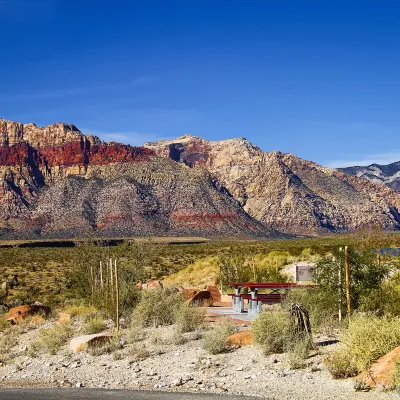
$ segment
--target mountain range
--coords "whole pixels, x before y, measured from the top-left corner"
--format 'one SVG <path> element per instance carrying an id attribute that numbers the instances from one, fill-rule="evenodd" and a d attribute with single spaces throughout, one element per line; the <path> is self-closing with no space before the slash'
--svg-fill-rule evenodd
<path id="1" fill-rule="evenodd" d="M 395 190 L 400 190 L 400 161 L 386 165 L 372 164 L 368 166 L 356 166 L 339 169 L 347 174 L 353 175 L 359 177 L 368 179 L 376 183 L 384 184 L 391 188 Z"/>
<path id="2" fill-rule="evenodd" d="M 94 135 L 85 135 L 73 125 L 58 123 L 43 127 L 0 119 L 0 238 L 38 238 L 71 237 L 91 235 L 104 237 L 127 236 L 166 236 L 251 237 L 288 237 L 292 235 L 312 235 L 331 232 L 347 232 L 374 225 L 390 230 L 400 229 L 400 192 L 384 184 L 374 182 L 370 176 L 357 176 L 361 171 L 329 169 L 291 154 L 263 151 L 243 138 L 212 142 L 195 136 L 187 135 L 172 140 L 149 143 L 136 147 L 113 142 L 107 144 Z"/>

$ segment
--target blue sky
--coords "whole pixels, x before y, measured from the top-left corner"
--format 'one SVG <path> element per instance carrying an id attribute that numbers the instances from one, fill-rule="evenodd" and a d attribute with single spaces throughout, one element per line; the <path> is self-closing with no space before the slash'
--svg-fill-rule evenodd
<path id="1" fill-rule="evenodd" d="M 400 103 L 400 6 L 394 1 L 301 1 L 149 0 L 114 1 L 64 0 L 0 0 L 0 117 L 43 125 L 60 121 L 74 124 L 86 133 L 95 133 L 105 140 L 115 140 L 133 144 L 180 136 L 188 132 L 214 141 L 233 137 L 245 137 L 266 151 L 281 150 L 330 166 L 337 166 L 376 162 L 385 163 L 400 160 Z"/>

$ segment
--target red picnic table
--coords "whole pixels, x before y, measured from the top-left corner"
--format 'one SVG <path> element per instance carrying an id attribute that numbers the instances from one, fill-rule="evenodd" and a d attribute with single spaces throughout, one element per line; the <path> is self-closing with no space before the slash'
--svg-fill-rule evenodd
<path id="1" fill-rule="evenodd" d="M 291 289 L 296 288 L 310 288 L 318 286 L 316 285 L 300 285 L 296 283 L 288 282 L 273 282 L 263 283 L 250 282 L 246 283 L 230 283 L 230 286 L 234 287 L 235 291 L 235 294 L 229 294 L 232 298 L 232 307 L 235 312 L 244 313 L 244 300 L 248 300 L 248 314 L 253 316 L 258 315 L 262 308 L 262 304 L 268 304 L 281 303 Z M 242 294 L 240 292 L 242 288 L 246 288 L 250 289 L 250 295 Z M 258 290 L 270 289 L 270 292 L 266 294 L 258 294 Z"/>

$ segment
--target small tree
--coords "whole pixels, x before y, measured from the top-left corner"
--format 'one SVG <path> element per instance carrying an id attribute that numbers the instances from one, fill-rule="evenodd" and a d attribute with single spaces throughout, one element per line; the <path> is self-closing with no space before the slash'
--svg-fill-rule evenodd
<path id="1" fill-rule="evenodd" d="M 384 279 L 388 277 L 390 269 L 387 263 L 379 261 L 375 253 L 370 250 L 364 250 L 357 252 L 350 248 L 349 251 L 350 276 L 351 286 L 351 305 L 352 309 L 358 309 L 362 296 L 370 294 L 371 291 L 379 289 Z M 324 257 L 317 265 L 314 271 L 314 277 L 315 281 L 319 286 L 319 290 L 324 293 L 329 301 L 339 303 L 346 304 L 345 264 L 345 254 L 344 249 L 340 248 L 333 251 L 333 256 L 329 257 Z"/>

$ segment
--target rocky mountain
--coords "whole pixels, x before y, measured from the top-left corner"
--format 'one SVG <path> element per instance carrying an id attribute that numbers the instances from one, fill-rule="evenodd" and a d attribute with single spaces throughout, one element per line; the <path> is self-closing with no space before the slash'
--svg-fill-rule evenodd
<path id="1" fill-rule="evenodd" d="M 343 172 L 347 174 L 367 179 L 373 182 L 386 185 L 391 188 L 395 190 L 400 190 L 400 161 L 386 165 L 382 165 L 374 164 L 367 166 L 358 166 L 343 168 L 339 169 Z"/>
<path id="2" fill-rule="evenodd" d="M 384 185 L 301 159 L 292 154 L 265 152 L 242 138 L 214 142 L 188 135 L 172 140 L 145 144 L 141 148 L 117 143 L 105 143 L 95 136 L 85 135 L 74 126 L 61 123 L 40 127 L 0 119 L 0 238 L 26 238 L 83 236 L 90 234 L 103 237 L 156 235 L 268 237 L 283 237 L 287 234 L 310 235 L 329 232 L 345 232 L 373 225 L 395 230 L 400 228 L 400 193 Z"/>
<path id="3" fill-rule="evenodd" d="M 84 135 L 74 126 L 60 123 L 41 128 L 33 124 L 22 124 L 0 119 L 0 238 L 74 237 L 91 234 L 98 236 L 171 235 L 238 236 L 253 236 L 282 237 L 281 234 L 250 217 L 221 184 L 205 170 L 191 169 L 181 163 L 156 156 L 152 150 L 115 143 L 103 143 L 96 136 Z"/>
<path id="4" fill-rule="evenodd" d="M 277 151 L 271 152 L 264 152 L 243 138 L 212 142 L 191 135 L 187 135 L 174 140 L 145 143 L 144 147 L 153 151 L 161 157 L 169 158 L 193 169 L 204 168 L 235 198 L 249 215 L 266 225 L 287 233 L 308 234 L 352 231 L 365 226 L 378 225 L 385 229 L 400 229 L 400 194 L 388 188 L 358 177 L 350 176 L 338 170 L 323 167 L 312 162 L 301 159 L 292 154 L 284 154 Z"/>

